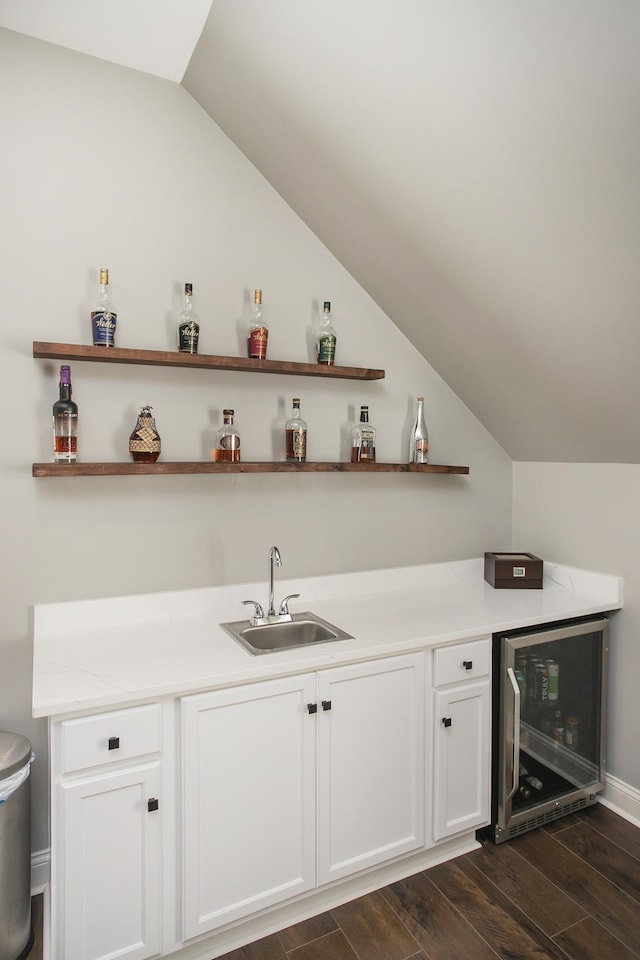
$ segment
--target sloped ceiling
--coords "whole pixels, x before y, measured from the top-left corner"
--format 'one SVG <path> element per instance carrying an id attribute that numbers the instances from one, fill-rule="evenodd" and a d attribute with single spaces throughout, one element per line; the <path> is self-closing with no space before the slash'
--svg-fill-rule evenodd
<path id="1" fill-rule="evenodd" d="M 214 0 L 182 83 L 376 301 L 515 460 L 640 462 L 640 269 L 640 4 L 633 0 L 253 0 Z M 164 2 L 152 7 L 187 9 L 210 4 Z M 85 5 L 99 0 L 57 0 L 54 6 Z M 136 42 L 145 50 L 152 41 L 142 28 Z M 147 0 L 119 0 L 124 7 L 147 6 Z M 32 6 L 13 0 L 0 0 L 0 23 L 4 5 Z"/>
<path id="2" fill-rule="evenodd" d="M 0 0 L 0 26 L 109 61 L 179 82 L 182 78 L 211 6 L 211 0 L 95 0 Z"/>

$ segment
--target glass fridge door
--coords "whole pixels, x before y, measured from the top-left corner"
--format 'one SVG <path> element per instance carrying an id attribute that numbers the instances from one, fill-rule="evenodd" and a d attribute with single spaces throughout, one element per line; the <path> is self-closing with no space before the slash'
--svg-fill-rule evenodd
<path id="1" fill-rule="evenodd" d="M 501 639 L 502 687 L 501 787 L 498 820 L 502 828 L 558 808 L 572 796 L 586 796 L 604 787 L 604 729 L 608 621 L 600 619 L 588 623 L 574 624 L 519 636 L 504 635 Z"/>

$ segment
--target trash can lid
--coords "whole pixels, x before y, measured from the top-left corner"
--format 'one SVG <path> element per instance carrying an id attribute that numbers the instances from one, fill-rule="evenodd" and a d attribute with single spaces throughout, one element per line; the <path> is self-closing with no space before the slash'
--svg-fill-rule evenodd
<path id="1" fill-rule="evenodd" d="M 30 759 L 32 750 L 30 741 L 25 737 L 17 734 L 0 731 L 0 779 L 4 779 L 21 769 Z"/>

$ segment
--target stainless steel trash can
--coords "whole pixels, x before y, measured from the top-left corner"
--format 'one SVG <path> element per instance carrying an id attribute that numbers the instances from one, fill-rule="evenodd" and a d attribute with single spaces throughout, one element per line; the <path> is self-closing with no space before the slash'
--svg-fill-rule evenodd
<path id="1" fill-rule="evenodd" d="M 30 817 L 30 766 L 33 759 L 31 744 L 27 738 L 13 733 L 0 732 L 0 960 L 21 960 L 27 956 L 31 949 L 33 938 L 31 916 L 31 897 L 30 880 L 31 858 Z"/>

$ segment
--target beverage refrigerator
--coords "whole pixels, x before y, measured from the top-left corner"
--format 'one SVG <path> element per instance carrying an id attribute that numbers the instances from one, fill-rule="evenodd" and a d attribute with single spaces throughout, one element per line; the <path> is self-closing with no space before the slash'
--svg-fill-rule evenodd
<path id="1" fill-rule="evenodd" d="M 606 617 L 594 617 L 531 629 L 501 632 L 493 636 L 493 689 L 492 800 L 491 825 L 480 833 L 499 843 L 595 803 L 604 786 L 605 766 L 605 729 L 609 623 Z"/>

